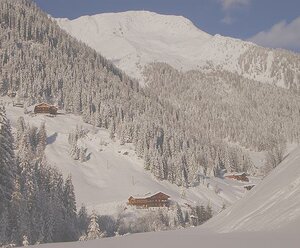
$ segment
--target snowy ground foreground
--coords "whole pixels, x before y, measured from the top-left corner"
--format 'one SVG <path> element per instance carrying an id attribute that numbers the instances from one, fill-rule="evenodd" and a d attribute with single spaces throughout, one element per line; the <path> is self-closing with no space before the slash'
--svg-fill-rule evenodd
<path id="1" fill-rule="evenodd" d="M 10 104 L 7 108 L 7 114 L 14 128 L 19 116 L 24 116 L 25 120 L 31 124 L 39 127 L 42 122 L 45 122 L 48 136 L 48 144 L 46 150 L 47 159 L 53 165 L 59 168 L 65 176 L 72 174 L 78 206 L 85 203 L 89 210 L 94 208 L 101 214 L 111 214 L 115 213 L 119 206 L 124 207 L 130 195 L 144 195 L 148 193 L 154 193 L 158 191 L 162 191 L 170 195 L 172 200 L 178 201 L 182 204 L 186 203 L 191 205 L 196 204 L 205 204 L 209 202 L 215 210 L 220 209 L 224 203 L 228 206 L 242 197 L 245 193 L 244 184 L 237 181 L 229 180 L 224 180 L 216 178 L 207 179 L 197 187 L 185 190 L 165 181 L 158 181 L 148 172 L 143 169 L 143 161 L 136 156 L 134 149 L 130 144 L 122 146 L 116 141 L 111 140 L 107 131 L 102 129 L 96 128 L 83 122 L 81 117 L 69 114 L 65 115 L 59 115 L 53 118 L 42 115 L 31 116 L 23 114 L 23 109 L 14 107 Z M 76 125 L 81 126 L 90 131 L 86 138 L 79 141 L 86 146 L 90 155 L 90 160 L 84 163 L 72 160 L 69 154 L 70 146 L 68 142 L 68 134 L 76 128 Z M 11 101 L 7 98 L 2 98 L 3 101 Z M 128 155 L 123 154 L 128 151 Z M 256 182 L 255 178 L 251 179 Z"/>
<path id="2" fill-rule="evenodd" d="M 107 248 L 135 248 L 137 247 L 150 248 L 157 247 L 155 248 L 168 247 L 172 248 L 195 247 L 218 248 L 284 248 L 282 247 L 291 248 L 299 248 L 299 244 L 300 240 L 299 235 L 295 232 L 287 232 L 283 231 L 279 232 L 245 233 L 240 233 L 220 234 L 207 232 L 198 228 L 154 233 L 135 234 L 122 237 L 109 238 L 84 242 L 63 243 L 57 244 L 50 244 L 35 246 L 33 247 L 48 248 L 96 248 L 100 247 Z"/>
<path id="3" fill-rule="evenodd" d="M 109 59 L 129 75 L 138 78 L 143 84 L 143 79 L 142 72 L 145 65 L 152 62 L 165 62 L 178 69 L 183 71 L 194 69 L 214 68 L 218 67 L 232 72 L 236 72 L 246 77 L 264 82 L 272 83 L 273 81 L 270 68 L 273 60 L 273 52 L 268 52 L 268 61 L 266 73 L 257 72 L 248 74 L 241 71 L 239 63 L 239 57 L 249 49 L 257 46 L 252 43 L 218 35 L 213 36 L 206 33 L 197 28 L 191 21 L 181 16 L 161 15 L 146 11 L 130 11 L 119 13 L 107 13 L 91 16 L 84 16 L 74 20 L 62 19 L 55 19 L 60 27 L 65 30 L 71 35 L 82 41 L 102 54 Z M 284 82 L 276 82 L 280 85 Z"/>
<path id="4" fill-rule="evenodd" d="M 299 232 L 300 228 L 300 146 L 288 155 L 286 159 L 265 178 L 259 185 L 249 192 L 245 197 L 229 208 L 214 218 L 205 225 L 206 227 L 218 232 L 245 231 L 251 231 L 270 230 L 282 228 L 286 228 L 291 223 L 295 223 Z"/>

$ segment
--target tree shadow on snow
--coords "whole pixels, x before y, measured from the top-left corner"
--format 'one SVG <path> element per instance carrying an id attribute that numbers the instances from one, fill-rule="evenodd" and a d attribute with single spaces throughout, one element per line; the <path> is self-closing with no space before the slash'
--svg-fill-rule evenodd
<path id="1" fill-rule="evenodd" d="M 86 158 L 86 162 L 87 161 L 91 159 L 91 154 L 93 153 L 89 153 Z"/>
<path id="2" fill-rule="evenodd" d="M 48 137 L 47 137 L 46 141 L 47 145 L 53 144 L 56 140 L 58 135 L 58 134 L 56 131 L 55 133 Z"/>

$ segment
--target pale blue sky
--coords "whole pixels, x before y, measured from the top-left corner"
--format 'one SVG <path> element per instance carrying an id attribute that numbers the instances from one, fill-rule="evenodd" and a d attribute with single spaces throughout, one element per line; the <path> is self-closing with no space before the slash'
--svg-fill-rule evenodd
<path id="1" fill-rule="evenodd" d="M 182 15 L 193 21 L 199 28 L 211 34 L 219 34 L 244 39 L 250 39 L 262 45 L 267 46 L 285 48 L 300 51 L 300 0 L 35 0 L 39 7 L 55 17 L 65 17 L 73 19 L 83 15 L 89 15 L 108 12 L 117 12 L 129 10 L 145 10 L 157 12 L 163 14 L 169 14 Z"/>

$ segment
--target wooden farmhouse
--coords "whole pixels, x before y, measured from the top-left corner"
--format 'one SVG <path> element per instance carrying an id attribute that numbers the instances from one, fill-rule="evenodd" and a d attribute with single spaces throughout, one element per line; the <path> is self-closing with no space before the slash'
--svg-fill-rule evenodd
<path id="1" fill-rule="evenodd" d="M 244 182 L 249 182 L 249 179 L 246 173 L 234 173 L 236 174 L 231 174 L 225 175 L 225 178 L 232 179 Z"/>
<path id="2" fill-rule="evenodd" d="M 52 105 L 50 105 L 46 103 L 43 103 L 36 105 L 34 109 L 34 113 L 37 114 L 41 113 L 55 115 L 57 114 L 58 108 Z"/>
<path id="3" fill-rule="evenodd" d="M 128 200 L 128 205 L 142 208 L 157 207 L 169 207 L 170 202 L 169 199 L 171 197 L 161 192 L 159 192 L 151 196 L 144 198 L 134 198 L 132 195 Z"/>

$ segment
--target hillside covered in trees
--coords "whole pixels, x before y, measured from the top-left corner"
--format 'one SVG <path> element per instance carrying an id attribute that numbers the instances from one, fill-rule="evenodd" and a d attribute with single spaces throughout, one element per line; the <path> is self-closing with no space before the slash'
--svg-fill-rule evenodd
<path id="1" fill-rule="evenodd" d="M 0 218 L 0 246 L 5 244 L 12 243 L 19 245 L 29 240 L 31 244 L 39 243 L 77 240 L 78 232 L 76 203 L 71 176 L 64 180 L 62 174 L 56 169 L 47 163 L 45 156 L 46 136 L 45 126 L 43 125 L 39 128 L 29 126 L 25 124 L 24 119 L 19 119 L 16 137 L 12 135 L 10 124 L 6 117 L 5 110 L 1 105 L 0 110 Z"/>

